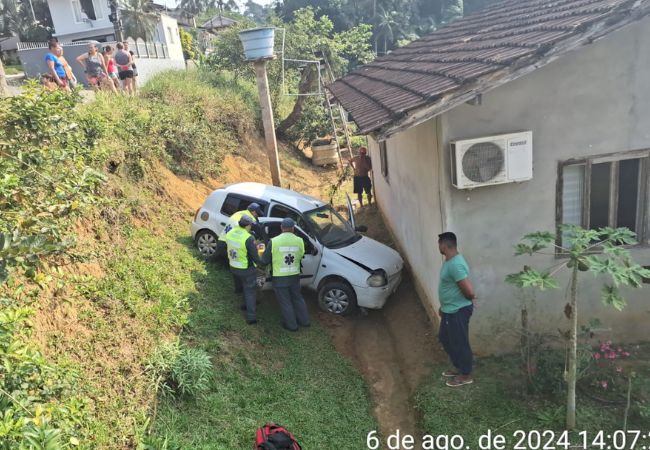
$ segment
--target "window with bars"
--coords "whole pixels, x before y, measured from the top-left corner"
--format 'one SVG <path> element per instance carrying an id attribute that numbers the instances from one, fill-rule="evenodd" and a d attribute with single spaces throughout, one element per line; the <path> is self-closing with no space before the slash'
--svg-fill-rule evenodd
<path id="1" fill-rule="evenodd" d="M 559 205 L 557 218 L 558 224 L 573 224 L 592 229 L 607 227 L 626 227 L 635 232 L 640 243 L 647 243 L 650 236 L 647 231 L 648 213 L 648 173 L 650 152 L 636 152 L 606 157 L 597 157 L 560 163 L 558 198 Z"/>
<path id="2" fill-rule="evenodd" d="M 386 141 L 379 142 L 380 164 L 381 168 L 381 172 L 384 178 L 388 181 L 388 177 L 389 173 L 388 169 L 387 152 L 387 145 Z"/>

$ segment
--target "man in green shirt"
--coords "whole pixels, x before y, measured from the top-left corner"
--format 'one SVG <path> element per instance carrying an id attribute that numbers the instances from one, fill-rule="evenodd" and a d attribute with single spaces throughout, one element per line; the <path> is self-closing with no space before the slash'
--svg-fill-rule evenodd
<path id="1" fill-rule="evenodd" d="M 438 290 L 440 305 L 439 315 L 441 319 L 439 333 L 439 339 L 444 349 L 449 356 L 454 368 L 443 372 L 443 377 L 448 377 L 447 386 L 456 387 L 473 383 L 471 374 L 473 357 L 469 339 L 469 323 L 473 310 L 473 300 L 476 298 L 473 287 L 469 279 L 469 267 L 462 255 L 458 252 L 456 235 L 450 232 L 446 232 L 439 235 L 439 251 L 445 258 L 440 271 L 440 278 Z"/>

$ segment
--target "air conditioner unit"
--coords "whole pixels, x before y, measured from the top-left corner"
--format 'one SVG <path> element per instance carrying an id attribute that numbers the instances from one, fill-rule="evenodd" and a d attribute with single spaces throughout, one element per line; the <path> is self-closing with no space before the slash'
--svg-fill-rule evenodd
<path id="1" fill-rule="evenodd" d="M 524 181 L 532 179 L 532 131 L 528 131 L 466 140 L 451 141 L 452 184 L 459 189 L 471 189 L 484 186 Z"/>

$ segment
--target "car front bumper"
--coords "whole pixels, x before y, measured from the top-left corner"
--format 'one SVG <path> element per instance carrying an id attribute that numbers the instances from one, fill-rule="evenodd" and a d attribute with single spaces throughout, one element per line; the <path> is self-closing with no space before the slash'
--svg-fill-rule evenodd
<path id="1" fill-rule="evenodd" d="M 388 299 L 397 289 L 402 279 L 402 271 L 400 270 L 399 272 L 390 276 L 388 284 L 382 287 L 359 286 L 353 285 L 357 298 L 357 303 L 359 307 L 371 309 L 382 309 Z"/>

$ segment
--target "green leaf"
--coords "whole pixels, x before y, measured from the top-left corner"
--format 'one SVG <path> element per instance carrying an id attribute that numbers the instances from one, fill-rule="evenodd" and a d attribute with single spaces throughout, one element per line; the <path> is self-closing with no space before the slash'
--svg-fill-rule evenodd
<path id="1" fill-rule="evenodd" d="M 627 303 L 625 301 L 616 287 L 612 285 L 605 285 L 601 292 L 601 297 L 604 304 L 612 306 L 616 309 L 621 311 Z"/>
<path id="2" fill-rule="evenodd" d="M 521 288 L 532 287 L 542 290 L 545 290 L 551 288 L 558 288 L 560 283 L 548 272 L 540 272 L 534 269 L 527 268 L 529 269 L 516 274 L 509 274 L 506 278 L 506 282 Z"/>

